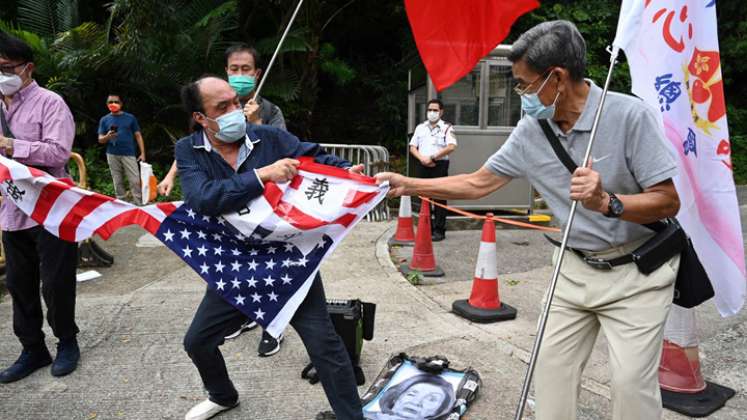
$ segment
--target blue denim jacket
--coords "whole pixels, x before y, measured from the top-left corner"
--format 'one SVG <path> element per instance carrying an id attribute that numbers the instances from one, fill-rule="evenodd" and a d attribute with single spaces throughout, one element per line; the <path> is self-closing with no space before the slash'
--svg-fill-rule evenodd
<path id="1" fill-rule="evenodd" d="M 263 194 L 264 187 L 255 170 L 271 164 L 283 158 L 293 158 L 301 156 L 312 156 L 319 163 L 340 167 L 351 167 L 350 162 L 326 153 L 318 144 L 300 141 L 297 137 L 283 130 L 264 125 L 247 125 L 247 143 L 241 147 L 247 147 L 240 154 L 239 165 L 236 171 L 215 151 L 204 140 L 203 131 L 199 130 L 191 135 L 181 139 L 175 146 L 175 155 L 185 203 L 200 214 L 214 216 L 239 210 L 245 207 L 249 201 Z"/>

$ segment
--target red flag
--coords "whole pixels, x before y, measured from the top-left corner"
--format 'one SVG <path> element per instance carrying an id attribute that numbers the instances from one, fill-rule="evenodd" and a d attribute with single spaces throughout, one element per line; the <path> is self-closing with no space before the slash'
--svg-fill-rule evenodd
<path id="1" fill-rule="evenodd" d="M 421 58 L 437 90 L 441 91 L 468 74 L 480 60 L 499 44 L 508 34 L 512 25 L 518 17 L 538 7 L 540 3 L 536 0 L 473 0 L 457 2 L 453 0 L 405 0 L 406 11 Z"/>

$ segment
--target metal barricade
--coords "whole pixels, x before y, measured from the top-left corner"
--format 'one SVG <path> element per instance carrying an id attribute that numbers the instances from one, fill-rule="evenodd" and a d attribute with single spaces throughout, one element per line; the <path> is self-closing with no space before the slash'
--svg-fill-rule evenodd
<path id="1" fill-rule="evenodd" d="M 323 143 L 319 144 L 329 153 L 349 161 L 354 164 L 364 164 L 364 175 L 372 176 L 379 172 L 387 171 L 389 168 L 389 152 L 384 146 L 366 145 L 336 144 Z M 366 215 L 366 220 L 371 221 L 388 221 L 390 216 L 388 205 L 388 201 L 386 198 L 370 212 Z"/>

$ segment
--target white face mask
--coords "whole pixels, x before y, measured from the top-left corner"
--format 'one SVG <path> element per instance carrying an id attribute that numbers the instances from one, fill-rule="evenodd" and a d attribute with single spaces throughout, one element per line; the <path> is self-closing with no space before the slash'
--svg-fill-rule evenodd
<path id="1" fill-rule="evenodd" d="M 431 123 L 435 123 L 440 119 L 439 112 L 435 111 L 428 111 L 427 114 L 427 118 Z"/>
<path id="2" fill-rule="evenodd" d="M 20 89 L 23 84 L 22 80 L 19 76 L 15 74 L 11 75 L 0 74 L 0 93 L 6 96 L 10 96 L 15 94 Z M 25 71 L 27 64 L 22 71 Z"/>

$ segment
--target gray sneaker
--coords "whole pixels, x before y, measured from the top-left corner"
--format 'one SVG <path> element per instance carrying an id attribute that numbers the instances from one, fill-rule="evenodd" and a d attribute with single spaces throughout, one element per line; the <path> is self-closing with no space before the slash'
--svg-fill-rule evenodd
<path id="1" fill-rule="evenodd" d="M 252 321 L 247 321 L 246 323 L 242 324 L 242 325 L 238 330 L 231 334 L 224 337 L 224 339 L 229 340 L 236 338 L 244 332 L 251 330 L 257 327 L 258 325 L 256 322 Z"/>

